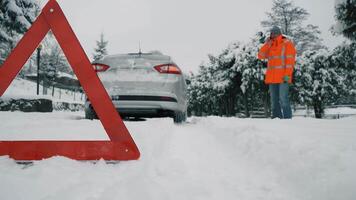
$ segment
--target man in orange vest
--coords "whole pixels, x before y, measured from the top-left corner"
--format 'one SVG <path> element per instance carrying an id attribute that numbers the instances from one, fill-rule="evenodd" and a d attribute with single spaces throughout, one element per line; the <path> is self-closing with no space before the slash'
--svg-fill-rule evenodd
<path id="1" fill-rule="evenodd" d="M 271 100 L 272 114 L 272 118 L 288 119 L 292 119 L 292 112 L 289 100 L 289 86 L 292 82 L 292 76 L 295 63 L 296 55 L 296 50 L 292 41 L 287 38 L 283 36 L 280 27 L 274 26 L 270 32 L 270 37 L 263 45 L 260 50 L 258 54 L 258 59 L 263 60 L 268 60 L 267 66 L 267 70 L 265 76 L 265 83 L 269 85 Z"/>

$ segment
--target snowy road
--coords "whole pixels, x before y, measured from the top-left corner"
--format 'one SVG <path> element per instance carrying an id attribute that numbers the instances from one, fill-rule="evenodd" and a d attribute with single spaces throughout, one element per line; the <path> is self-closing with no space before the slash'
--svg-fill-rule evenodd
<path id="1" fill-rule="evenodd" d="M 95 164 L 79 162 L 59 157 L 44 160 L 24 169 L 6 157 L 0 157 L 0 200 L 18 199 L 61 199 L 165 199 L 234 199 L 255 200 L 259 199 L 284 200 L 312 200 L 316 199 L 329 200 L 356 200 L 356 157 L 356 118 L 349 118 L 338 120 L 322 120 L 299 118 L 291 120 L 247 119 L 208 117 L 206 118 L 190 118 L 189 123 L 178 126 L 173 124 L 171 119 L 151 119 L 139 122 L 125 122 L 142 153 L 139 161 L 122 162 L 116 165 L 106 164 L 102 162 Z M 99 121 L 83 120 L 83 113 L 53 113 L 49 114 L 10 112 L 0 112 L 0 140 L 49 139 L 71 140 L 82 139 L 91 140 L 108 139 Z"/>

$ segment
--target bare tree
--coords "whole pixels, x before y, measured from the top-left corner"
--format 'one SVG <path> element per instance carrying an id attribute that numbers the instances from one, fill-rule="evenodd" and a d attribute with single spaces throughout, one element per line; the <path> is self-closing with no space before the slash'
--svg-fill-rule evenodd
<path id="1" fill-rule="evenodd" d="M 273 5 L 271 11 L 266 13 L 267 19 L 261 22 L 261 24 L 264 28 L 269 29 L 274 26 L 278 26 L 281 27 L 283 34 L 289 36 L 295 43 L 299 54 L 301 54 L 307 50 L 317 50 L 322 48 L 326 48 L 322 45 L 322 40 L 320 37 L 320 31 L 318 26 L 313 25 L 309 24 L 304 27 L 303 22 L 309 18 L 309 13 L 303 8 L 294 5 L 293 1 L 283 0 L 274 0 Z"/>

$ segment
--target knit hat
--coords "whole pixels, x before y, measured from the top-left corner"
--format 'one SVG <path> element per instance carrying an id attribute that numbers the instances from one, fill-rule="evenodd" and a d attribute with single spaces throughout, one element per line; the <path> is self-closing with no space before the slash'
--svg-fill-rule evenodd
<path id="1" fill-rule="evenodd" d="M 281 29 L 277 26 L 273 26 L 271 30 L 270 31 L 271 36 L 272 34 L 275 35 L 281 35 L 282 34 Z"/>

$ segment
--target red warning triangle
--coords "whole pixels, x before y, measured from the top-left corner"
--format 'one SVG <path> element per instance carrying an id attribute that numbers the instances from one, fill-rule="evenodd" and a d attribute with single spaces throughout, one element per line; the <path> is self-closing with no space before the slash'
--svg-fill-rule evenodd
<path id="1" fill-rule="evenodd" d="M 7 155 L 16 160 L 39 160 L 55 156 L 63 156 L 78 160 L 97 160 L 101 159 L 108 160 L 133 160 L 139 158 L 140 154 L 138 149 L 101 82 L 93 68 L 81 45 L 56 0 L 50 0 L 43 9 L 41 13 L 0 68 L 0 95 L 1 97 L 28 59 L 49 31 L 52 30 L 54 35 L 62 49 L 79 81 L 90 101 L 111 141 L 0 141 L 0 155 Z"/>

